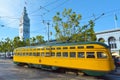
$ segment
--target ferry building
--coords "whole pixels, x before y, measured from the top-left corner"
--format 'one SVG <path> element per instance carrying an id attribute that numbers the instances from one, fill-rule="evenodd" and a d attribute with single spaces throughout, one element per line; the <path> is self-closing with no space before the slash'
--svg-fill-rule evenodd
<path id="1" fill-rule="evenodd" d="M 97 39 L 97 41 L 100 41 L 105 43 L 110 46 L 112 54 L 113 55 L 115 55 L 120 56 L 120 29 L 112 29 L 114 30 L 109 30 L 98 32 L 96 33 Z"/>
<path id="2" fill-rule="evenodd" d="M 21 41 L 25 40 L 30 38 L 30 20 L 27 13 L 26 7 L 24 7 L 24 8 L 21 19 L 20 18 L 19 31 L 19 36 Z"/>

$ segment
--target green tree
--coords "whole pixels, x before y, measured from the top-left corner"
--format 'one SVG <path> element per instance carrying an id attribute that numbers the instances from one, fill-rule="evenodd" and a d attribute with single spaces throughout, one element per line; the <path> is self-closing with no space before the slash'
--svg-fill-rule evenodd
<path id="1" fill-rule="evenodd" d="M 25 41 L 21 41 L 19 37 L 20 36 L 16 36 L 13 41 L 13 44 L 14 48 L 25 46 L 26 46 Z"/>
<path id="2" fill-rule="evenodd" d="M 82 37 L 83 40 L 81 41 L 96 41 L 96 36 L 94 30 L 94 23 L 91 19 L 88 24 L 89 25 L 84 25 L 82 28 L 82 32 L 83 30 L 82 35 L 83 39 Z"/>
<path id="3" fill-rule="evenodd" d="M 56 38 L 61 41 L 65 41 L 69 39 L 72 35 L 74 35 L 79 27 L 79 20 L 81 20 L 81 16 L 79 13 L 78 15 L 74 12 L 72 12 L 72 9 L 67 9 L 69 10 L 65 9 L 64 10 L 61 15 L 58 11 L 57 13 L 53 18 L 53 20 L 55 24 L 54 29 L 55 27 L 56 34 Z"/>
<path id="4" fill-rule="evenodd" d="M 25 42 L 26 46 L 30 46 L 30 39 L 26 39 Z"/>
<path id="5" fill-rule="evenodd" d="M 91 19 L 89 22 L 89 24 L 81 26 L 80 25 L 80 21 L 82 17 L 80 14 L 76 14 L 75 12 L 72 12 L 72 9 L 64 9 L 64 10 L 61 15 L 58 11 L 57 13 L 53 18 L 54 26 L 55 32 L 56 30 L 56 35 L 55 35 L 57 40 L 60 41 L 67 41 L 65 40 L 72 41 L 95 41 L 96 39 L 96 37 L 94 31 L 94 23 Z"/>
<path id="6" fill-rule="evenodd" d="M 17 35 L 17 37 L 14 37 L 13 44 L 14 48 L 20 47 L 18 46 L 20 39 Z"/>
<path id="7" fill-rule="evenodd" d="M 8 38 L 6 38 L 4 42 L 2 40 L 1 43 L 0 48 L 1 52 L 5 53 L 5 59 L 6 57 L 6 52 L 10 52 L 11 45 L 10 44 L 10 39 Z"/>
<path id="8" fill-rule="evenodd" d="M 44 37 L 40 35 L 38 36 L 36 36 L 36 38 L 37 44 L 41 44 L 45 42 L 44 39 Z"/>
<path id="9" fill-rule="evenodd" d="M 37 38 L 34 37 L 30 38 L 30 41 L 31 45 L 35 45 L 36 43 L 36 39 Z"/>
<path id="10" fill-rule="evenodd" d="M 9 39 L 11 38 L 6 38 L 5 41 L 5 47 L 7 52 L 13 52 L 13 49 L 12 44 L 13 46 L 12 40 Z"/>
<path id="11" fill-rule="evenodd" d="M 5 49 L 4 45 L 4 42 L 2 40 L 0 43 L 0 52 L 4 52 L 4 47 Z"/>

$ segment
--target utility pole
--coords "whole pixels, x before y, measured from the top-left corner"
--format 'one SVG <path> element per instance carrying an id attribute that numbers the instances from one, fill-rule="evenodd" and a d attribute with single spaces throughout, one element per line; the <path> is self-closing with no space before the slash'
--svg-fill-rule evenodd
<path id="1" fill-rule="evenodd" d="M 48 29 L 48 44 L 49 42 L 49 27 L 50 23 L 49 22 L 47 23 Z"/>
<path id="2" fill-rule="evenodd" d="M 48 42 L 49 44 L 50 38 L 49 40 L 50 36 L 50 32 L 49 28 L 50 26 L 50 22 L 49 21 L 51 20 L 44 20 L 41 22 L 45 25 L 47 25 L 47 30 Z"/>

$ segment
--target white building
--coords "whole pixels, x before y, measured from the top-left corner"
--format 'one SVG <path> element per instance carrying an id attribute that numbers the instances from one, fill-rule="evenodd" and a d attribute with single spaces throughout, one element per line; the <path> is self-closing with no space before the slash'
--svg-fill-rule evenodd
<path id="1" fill-rule="evenodd" d="M 30 19 L 28 17 L 27 10 L 26 12 L 26 7 L 24 7 L 24 12 L 23 10 L 22 16 L 20 20 L 19 29 L 19 34 L 20 40 L 25 40 L 30 38 Z"/>
<path id="2" fill-rule="evenodd" d="M 97 39 L 97 41 L 104 41 L 104 43 L 108 44 L 110 46 L 112 54 L 114 55 L 115 54 L 120 56 L 120 29 L 113 29 L 115 30 L 110 30 L 98 32 L 96 33 Z"/>

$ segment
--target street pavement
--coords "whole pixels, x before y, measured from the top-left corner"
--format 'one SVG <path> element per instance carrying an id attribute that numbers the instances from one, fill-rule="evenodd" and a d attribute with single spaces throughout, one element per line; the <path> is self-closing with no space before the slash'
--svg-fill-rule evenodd
<path id="1" fill-rule="evenodd" d="M 103 80 L 120 80 L 120 66 L 115 73 L 115 71 L 109 74 L 105 75 L 105 78 L 107 78 Z"/>
<path id="2" fill-rule="evenodd" d="M 85 76 L 78 76 L 70 74 L 65 74 L 57 73 L 46 71 L 39 69 L 32 68 L 22 67 L 17 66 L 14 64 L 13 63 L 12 58 L 11 60 L 9 59 L 4 60 L 6 59 L 0 59 L 0 80 L 120 80 L 120 66 L 117 70 L 117 72 L 114 72 L 107 74 L 101 78 L 101 77 Z"/>
<path id="3" fill-rule="evenodd" d="M 120 75 L 120 67 L 118 67 L 116 71 L 115 71 L 110 74 L 116 75 Z"/>

